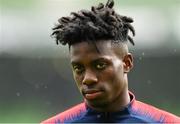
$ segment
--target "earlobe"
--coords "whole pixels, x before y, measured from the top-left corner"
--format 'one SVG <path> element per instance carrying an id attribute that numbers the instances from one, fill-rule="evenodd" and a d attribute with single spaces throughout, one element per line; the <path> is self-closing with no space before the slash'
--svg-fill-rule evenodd
<path id="1" fill-rule="evenodd" d="M 128 54 L 124 56 L 123 63 L 124 69 L 124 73 L 126 73 L 130 72 L 130 71 L 133 67 L 133 57 L 131 53 L 128 53 Z"/>

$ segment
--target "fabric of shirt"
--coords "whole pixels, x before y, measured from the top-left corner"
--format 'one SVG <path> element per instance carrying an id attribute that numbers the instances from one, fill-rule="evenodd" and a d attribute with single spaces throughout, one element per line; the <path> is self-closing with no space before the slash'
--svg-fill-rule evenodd
<path id="1" fill-rule="evenodd" d="M 180 123 L 180 118 L 172 114 L 152 106 L 136 100 L 134 95 L 130 92 L 129 93 L 131 100 L 129 104 L 125 107 L 122 109 L 116 112 L 102 112 L 96 111 L 86 105 L 86 103 L 82 103 L 71 108 L 61 113 L 42 122 L 42 124 L 46 124 L 51 123 L 51 124 L 68 123 Z"/>

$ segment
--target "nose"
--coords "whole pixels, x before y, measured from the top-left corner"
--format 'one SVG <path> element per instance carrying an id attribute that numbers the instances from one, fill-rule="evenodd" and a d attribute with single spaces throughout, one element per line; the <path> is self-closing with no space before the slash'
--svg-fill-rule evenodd
<path id="1" fill-rule="evenodd" d="M 91 71 L 87 70 L 85 73 L 82 83 L 86 85 L 91 85 L 97 83 L 98 80 L 96 74 Z"/>

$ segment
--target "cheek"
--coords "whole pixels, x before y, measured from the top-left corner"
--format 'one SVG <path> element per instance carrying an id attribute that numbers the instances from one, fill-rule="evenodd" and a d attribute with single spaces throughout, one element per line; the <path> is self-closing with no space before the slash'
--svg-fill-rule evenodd
<path id="1" fill-rule="evenodd" d="M 76 83 L 79 88 L 81 84 L 81 77 L 74 73 L 73 72 L 73 76 Z"/>
<path id="2" fill-rule="evenodd" d="M 100 83 L 101 81 L 105 87 L 106 86 L 108 88 L 110 84 L 111 86 L 114 79 L 115 74 L 115 70 L 111 67 L 112 68 L 109 68 L 102 72 L 101 71 L 98 78 Z"/>
<path id="3" fill-rule="evenodd" d="M 73 73 L 73 76 L 75 81 L 78 86 L 79 86 L 80 82 L 79 76 L 76 75 L 78 74 Z"/>
<path id="4" fill-rule="evenodd" d="M 124 81 L 124 76 L 123 67 L 124 66 L 120 65 L 119 66 L 115 68 L 114 79 L 114 83 L 120 87 L 123 85 Z"/>
<path id="5" fill-rule="evenodd" d="M 115 78 L 116 76 L 118 80 L 122 80 L 124 76 L 123 65 L 122 64 L 117 67 L 115 67 L 116 71 L 115 69 L 116 74 L 115 72 Z"/>
<path id="6" fill-rule="evenodd" d="M 103 73 L 102 76 L 102 82 L 105 82 L 105 84 L 104 84 L 106 88 L 109 92 L 118 92 L 116 91 L 120 92 L 119 91 L 123 86 L 124 79 L 123 76 L 124 78 L 123 74 L 124 76 L 123 71 L 123 67 L 121 66 L 115 66 L 111 68 L 110 68 Z"/>
<path id="7" fill-rule="evenodd" d="M 99 75 L 101 75 L 101 79 L 106 82 L 108 81 L 109 82 L 118 83 L 118 80 L 121 80 L 123 77 L 123 69 L 122 65 L 118 65 L 120 66 L 112 66 L 105 70 L 104 72 Z"/>
<path id="8" fill-rule="evenodd" d="M 113 84 L 114 82 L 114 88 L 113 86 L 114 90 L 114 93 L 118 95 L 125 89 L 126 85 L 125 79 L 125 75 L 123 69 L 123 65 L 121 65 L 116 68 L 117 69 L 115 75 L 114 80 Z"/>

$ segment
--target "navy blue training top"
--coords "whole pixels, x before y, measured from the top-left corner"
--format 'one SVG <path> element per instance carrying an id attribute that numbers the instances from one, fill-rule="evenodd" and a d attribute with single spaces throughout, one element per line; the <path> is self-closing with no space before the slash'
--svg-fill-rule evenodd
<path id="1" fill-rule="evenodd" d="M 172 114 L 159 109 L 147 104 L 141 102 L 136 100 L 134 95 L 133 94 L 129 92 L 130 98 L 131 98 L 131 102 L 123 109 L 119 111 L 115 112 L 100 112 L 96 111 L 89 107 L 84 103 L 82 103 L 71 108 L 61 113 L 42 122 L 42 124 L 55 123 L 53 124 L 64 123 L 180 123 L 180 118 Z"/>

